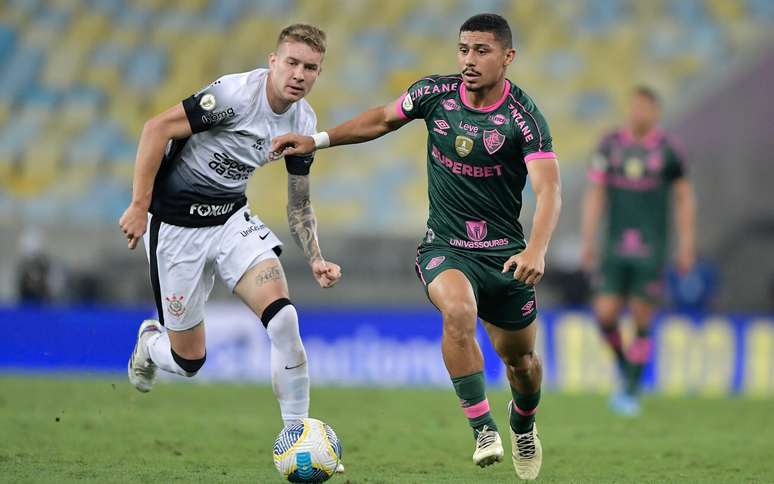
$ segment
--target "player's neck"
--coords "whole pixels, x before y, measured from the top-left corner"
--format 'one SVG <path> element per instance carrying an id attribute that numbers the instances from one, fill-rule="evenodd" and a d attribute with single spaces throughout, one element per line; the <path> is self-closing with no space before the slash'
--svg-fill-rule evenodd
<path id="1" fill-rule="evenodd" d="M 269 105 L 272 111 L 276 114 L 283 114 L 289 109 L 293 102 L 289 102 L 282 99 L 277 95 L 272 82 L 271 75 L 267 76 L 266 91 L 266 97 Z"/>
<path id="2" fill-rule="evenodd" d="M 641 141 L 647 137 L 651 133 L 656 129 L 656 125 L 646 126 L 636 126 L 630 125 L 629 130 L 635 140 Z"/>
<path id="3" fill-rule="evenodd" d="M 505 87 L 506 80 L 504 77 L 492 87 L 475 91 L 466 90 L 466 97 L 467 103 L 470 107 L 478 109 L 488 107 L 494 105 L 502 98 Z"/>

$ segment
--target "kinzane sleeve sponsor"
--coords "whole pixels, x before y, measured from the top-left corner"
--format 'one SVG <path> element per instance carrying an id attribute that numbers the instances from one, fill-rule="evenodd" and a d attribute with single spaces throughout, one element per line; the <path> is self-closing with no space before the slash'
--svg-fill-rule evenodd
<path id="1" fill-rule="evenodd" d="M 395 108 L 398 116 L 404 119 L 416 119 L 425 118 L 432 110 L 435 104 L 439 102 L 443 94 L 450 92 L 457 91 L 460 84 L 460 80 L 458 76 L 433 76 L 426 77 L 412 84 L 409 88 L 396 102 Z"/>
<path id="2" fill-rule="evenodd" d="M 513 128 L 516 139 L 521 139 L 521 149 L 524 162 L 527 163 L 535 159 L 540 159 L 555 158 L 556 156 L 553 150 L 551 133 L 547 122 L 542 114 L 531 101 L 527 102 L 527 106 L 511 95 L 509 101 L 509 107 L 511 114 Z"/>
<path id="3" fill-rule="evenodd" d="M 233 121 L 239 114 L 237 103 L 223 78 L 221 78 L 195 94 L 182 101 L 183 106 L 193 133 L 197 133 L 208 130 L 216 126 L 226 124 Z"/>

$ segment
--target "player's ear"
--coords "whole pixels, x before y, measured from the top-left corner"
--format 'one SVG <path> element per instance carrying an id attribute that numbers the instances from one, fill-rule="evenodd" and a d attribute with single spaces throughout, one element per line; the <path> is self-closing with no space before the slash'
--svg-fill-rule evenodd
<path id="1" fill-rule="evenodd" d="M 276 63 L 277 59 L 277 54 L 274 52 L 273 52 L 268 55 L 268 63 L 271 68 L 273 68 Z"/>
<path id="2" fill-rule="evenodd" d="M 511 64 L 514 60 L 516 55 L 516 52 L 514 48 L 507 48 L 505 54 L 505 66 L 507 66 Z"/>

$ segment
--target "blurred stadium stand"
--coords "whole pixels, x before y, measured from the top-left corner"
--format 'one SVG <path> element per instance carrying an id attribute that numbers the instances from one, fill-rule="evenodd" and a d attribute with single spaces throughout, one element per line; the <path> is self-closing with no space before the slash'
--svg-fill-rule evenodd
<path id="1" fill-rule="evenodd" d="M 725 308 L 766 309 L 773 305 L 767 292 L 774 274 L 770 182 L 772 175 L 771 101 L 759 102 L 774 83 L 774 2 L 767 0 L 659 0 L 511 1 L 501 0 L 412 2 L 405 0 L 344 2 L 304 0 L 7 0 L 0 9 L 0 248 L 0 301 L 17 298 L 17 265 L 26 232 L 43 231 L 45 252 L 85 285 L 59 284 L 54 299 L 136 302 L 149 297 L 144 256 L 126 251 L 116 222 L 129 200 L 136 141 L 144 121 L 225 73 L 245 71 L 264 64 L 280 29 L 293 21 L 315 22 L 329 33 L 329 47 L 323 74 L 309 99 L 318 114 L 320 127 L 329 127 L 368 107 L 396 98 L 411 82 L 429 73 L 456 72 L 454 44 L 459 24 L 475 12 L 496 11 L 506 15 L 514 28 L 518 58 L 508 75 L 533 96 L 550 121 L 563 168 L 565 207 L 551 255 L 554 266 L 570 269 L 577 263 L 579 208 L 587 157 L 601 134 L 620 122 L 631 87 L 641 81 L 657 87 L 666 101 L 668 125 L 676 129 L 691 154 L 691 172 L 698 186 L 700 251 L 720 263 L 721 287 L 717 303 Z M 343 264 L 347 278 L 338 292 L 317 292 L 286 231 L 284 170 L 280 163 L 258 171 L 248 192 L 254 211 L 287 241 L 285 263 L 296 299 L 320 303 L 416 303 L 423 297 L 418 285 L 411 285 L 414 245 L 422 234 L 427 210 L 423 126 L 418 123 L 371 144 L 321 152 L 313 170 L 313 197 L 326 256 Z M 559 291 L 547 286 L 543 301 L 558 301 Z M 529 226 L 531 198 L 528 194 L 523 222 Z M 750 264 L 751 254 L 763 254 L 763 264 Z"/>

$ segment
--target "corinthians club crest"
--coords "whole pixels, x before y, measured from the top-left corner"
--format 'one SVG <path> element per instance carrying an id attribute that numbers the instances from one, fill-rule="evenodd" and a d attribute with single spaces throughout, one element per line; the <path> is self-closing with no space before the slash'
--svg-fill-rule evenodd
<path id="1" fill-rule="evenodd" d="M 486 237 L 487 233 L 487 222 L 482 220 L 483 221 L 465 221 L 466 225 L 467 235 L 470 240 L 475 242 L 482 241 Z"/>
<path id="2" fill-rule="evenodd" d="M 185 307 L 183 303 L 184 296 L 175 296 L 174 294 L 165 298 L 168 302 L 167 307 L 167 311 L 172 315 L 176 317 L 182 316 L 185 311 Z"/>
<path id="3" fill-rule="evenodd" d="M 483 130 L 483 141 L 486 151 L 491 155 L 500 149 L 503 145 L 505 140 L 505 136 L 496 129 L 490 130 Z"/>

